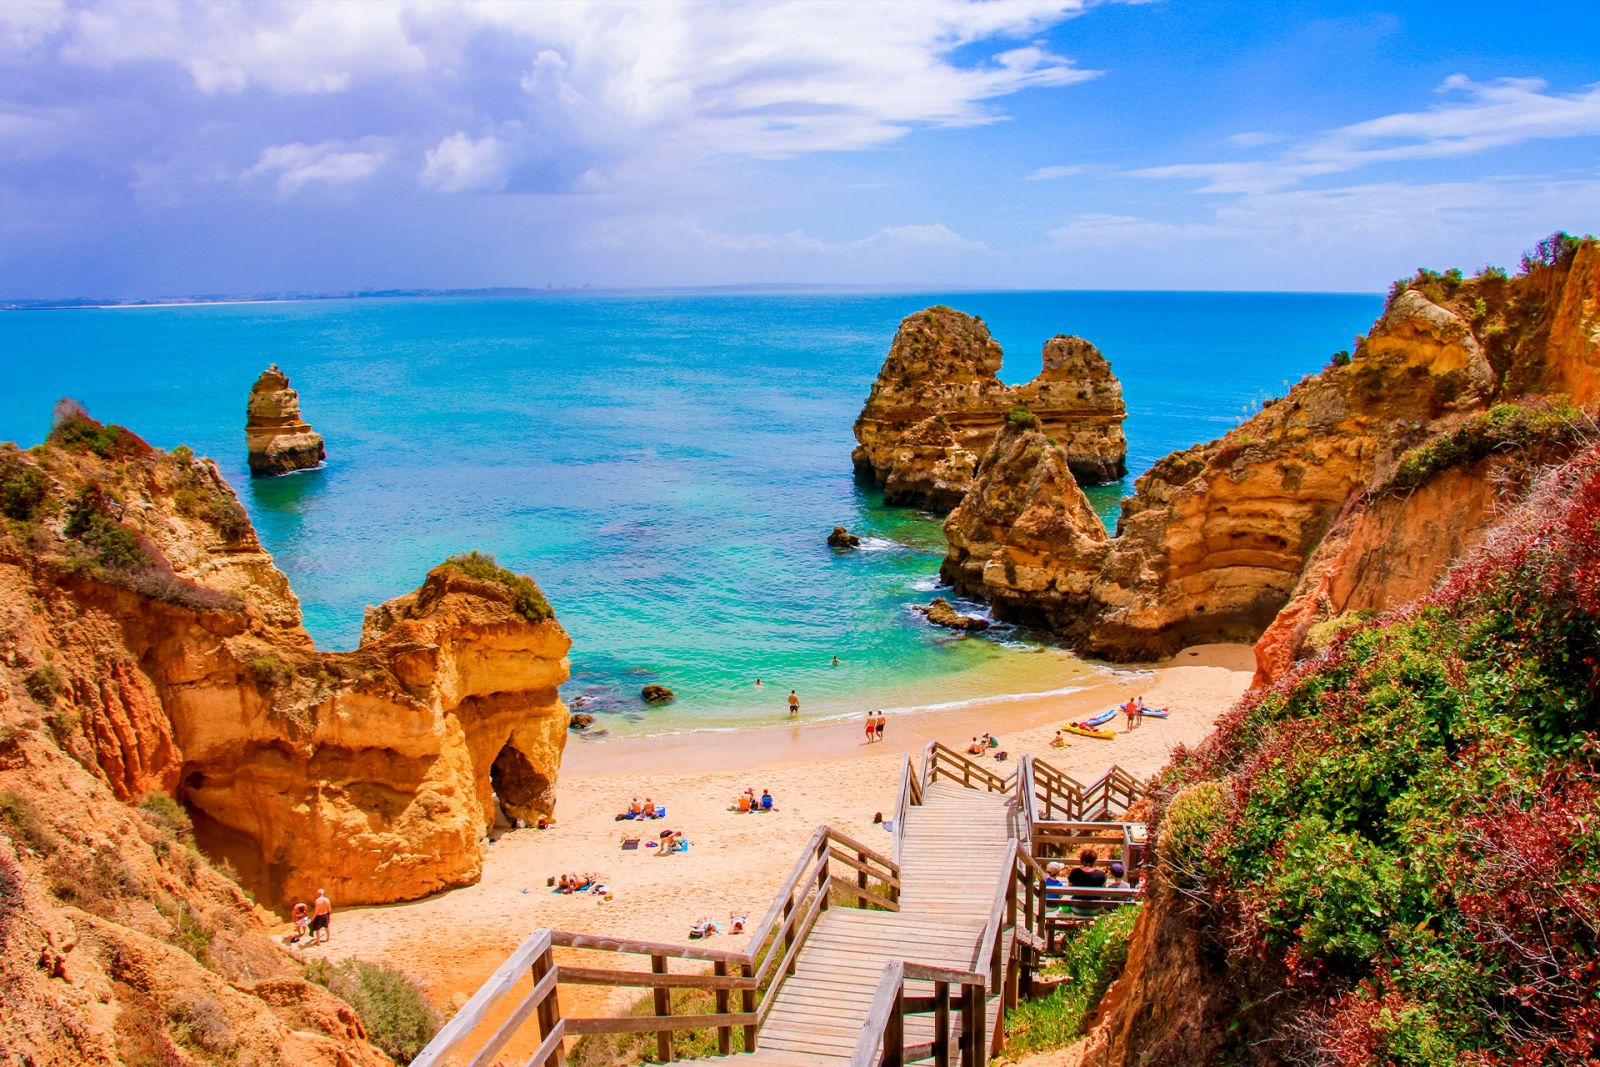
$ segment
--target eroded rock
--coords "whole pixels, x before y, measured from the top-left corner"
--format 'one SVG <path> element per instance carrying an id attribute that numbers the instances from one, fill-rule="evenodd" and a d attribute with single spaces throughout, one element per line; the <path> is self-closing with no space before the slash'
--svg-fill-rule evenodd
<path id="1" fill-rule="evenodd" d="M 247 409 L 246 437 L 248 465 L 253 477 L 274 477 L 318 466 L 326 459 L 324 440 L 301 417 L 297 392 L 290 387 L 288 377 L 274 364 L 261 374 L 252 388 Z"/>
<path id="2" fill-rule="evenodd" d="M 839 548 L 854 548 L 860 546 L 860 537 L 851 533 L 843 526 L 835 526 L 827 539 L 828 546 Z"/>
<path id="3" fill-rule="evenodd" d="M 657 705 L 668 703 L 675 699 L 675 694 L 670 688 L 657 684 L 653 684 L 644 686 L 641 692 L 641 699 L 648 704 Z"/>
<path id="4" fill-rule="evenodd" d="M 930 623 L 955 630 L 975 632 L 986 630 L 990 625 L 989 621 L 980 617 L 961 614 L 943 597 L 935 597 L 928 605 L 917 607 L 918 611 L 925 615 Z"/>

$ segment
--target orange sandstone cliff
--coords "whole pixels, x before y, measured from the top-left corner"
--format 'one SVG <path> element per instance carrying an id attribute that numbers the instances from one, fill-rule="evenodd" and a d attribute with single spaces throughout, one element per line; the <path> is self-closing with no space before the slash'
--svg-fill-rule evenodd
<path id="1" fill-rule="evenodd" d="M 253 477 L 274 477 L 318 466 L 325 458 L 324 440 L 303 419 L 300 412 L 298 393 L 290 387 L 288 377 L 274 364 L 260 375 L 252 388 L 247 407 L 246 437 L 248 465 Z"/>
<path id="2" fill-rule="evenodd" d="M 25 452 L 4 445 L 0 468 L 7 517 L 0 540 L 0 684 L 12 697 L 12 728 L 52 742 L 108 800 L 135 801 L 153 792 L 174 797 L 188 812 L 205 853 L 233 864 L 240 884 L 277 909 L 324 886 L 339 903 L 409 900 L 478 879 L 494 789 L 510 816 L 531 818 L 550 809 L 568 718 L 556 688 L 567 676 L 568 638 L 532 582 L 496 568 L 487 557 L 462 557 L 431 572 L 419 590 L 370 611 L 362 646 L 350 653 L 318 653 L 300 624 L 299 605 L 214 465 L 181 449 L 162 454 L 128 431 L 76 416 L 61 424 L 46 444 Z"/>
<path id="3" fill-rule="evenodd" d="M 1480 536 L 1540 465 L 1562 460 L 1593 428 L 1581 405 L 1600 399 L 1600 242 L 1575 242 L 1517 279 L 1492 270 L 1470 279 L 1424 271 L 1397 286 L 1382 316 L 1352 354 L 1344 354 L 1219 440 L 1167 456 L 1139 479 L 1109 540 L 1074 480 L 1057 476 L 1061 451 L 1045 428 L 1020 426 L 997 439 L 979 466 L 971 489 L 945 522 L 949 549 L 942 573 L 960 592 L 993 601 L 996 616 L 1049 626 L 1086 653 L 1114 660 L 1153 658 L 1198 641 L 1259 639 L 1257 682 L 1270 680 L 1317 644 L 1319 624 L 1336 624 L 1339 616 L 1402 602 L 1429 588 Z"/>
<path id="4" fill-rule="evenodd" d="M 1087 340 L 1059 335 L 1045 344 L 1041 375 L 1021 386 L 1011 387 L 998 380 L 1003 352 L 981 320 L 940 305 L 904 318 L 854 429 L 859 444 L 851 455 L 858 474 L 881 485 L 888 503 L 921 506 L 945 513 L 957 505 L 971 484 L 980 461 L 1014 409 L 1022 408 L 1062 445 L 1074 478 L 1089 484 L 1115 481 L 1125 475 L 1126 441 L 1121 427 L 1126 414 L 1120 386 L 1104 356 Z"/>

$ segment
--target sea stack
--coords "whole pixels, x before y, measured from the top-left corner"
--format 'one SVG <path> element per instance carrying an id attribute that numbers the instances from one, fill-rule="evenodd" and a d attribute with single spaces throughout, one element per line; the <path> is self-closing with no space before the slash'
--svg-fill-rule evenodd
<path id="1" fill-rule="evenodd" d="M 323 438 L 301 419 L 297 392 L 289 387 L 289 379 L 274 363 L 261 374 L 252 388 L 248 404 L 246 431 L 249 468 L 253 477 L 274 477 L 319 466 L 326 456 Z"/>
<path id="2" fill-rule="evenodd" d="M 882 486 L 887 504 L 917 506 L 945 514 L 954 509 L 971 486 L 979 464 L 1006 424 L 1038 426 L 1064 449 L 1072 476 L 1083 485 L 1117 481 L 1126 474 L 1126 441 L 1122 427 L 1126 413 L 1120 385 L 1105 357 L 1090 343 L 1078 337 L 1056 336 L 1044 345 L 1041 375 L 1024 385 L 1008 386 L 997 377 L 1003 353 L 981 320 L 945 306 L 934 306 L 904 318 L 854 429 L 858 444 L 851 457 L 858 475 Z"/>

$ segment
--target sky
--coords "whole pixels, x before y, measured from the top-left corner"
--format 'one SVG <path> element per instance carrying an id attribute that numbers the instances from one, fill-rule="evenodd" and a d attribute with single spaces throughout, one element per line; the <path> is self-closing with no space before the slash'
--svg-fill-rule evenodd
<path id="1" fill-rule="evenodd" d="M 1600 231 L 1600 3 L 1584 0 L 1424 4 L 1094 0 L 655 2 L 0 0 L 0 299 L 119 298 L 417 288 L 829 284 L 909 288 L 1380 290 L 1414 268 L 1506 264 L 1552 230 Z"/>

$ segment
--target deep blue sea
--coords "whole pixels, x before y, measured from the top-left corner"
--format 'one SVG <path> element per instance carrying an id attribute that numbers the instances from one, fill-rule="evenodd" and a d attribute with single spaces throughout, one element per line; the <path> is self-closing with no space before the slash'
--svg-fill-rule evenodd
<path id="1" fill-rule="evenodd" d="M 1039 372 L 1041 344 L 1055 333 L 1078 333 L 1100 346 L 1122 381 L 1128 406 L 1129 469 L 1139 474 L 1166 452 L 1218 436 L 1367 329 L 1382 306 L 1378 295 L 1059 292 L 864 294 L 647 293 L 469 298 L 396 298 L 0 313 L 0 438 L 31 446 L 47 434 L 52 403 L 65 394 L 164 448 L 184 443 L 217 460 L 302 602 L 306 626 L 321 648 L 353 648 L 366 607 L 414 588 L 432 564 L 475 547 L 538 579 L 573 639 L 573 679 L 564 692 L 615 733 L 726 726 L 781 719 L 788 690 L 799 690 L 804 717 L 952 702 L 990 693 L 1051 691 L 1085 682 L 1092 669 L 1022 632 L 963 637 L 930 628 L 908 608 L 931 597 L 943 545 L 935 518 L 888 507 L 851 476 L 852 425 L 902 317 L 939 302 L 982 316 L 1007 353 L 1003 379 L 1020 383 Z M 248 388 L 270 362 L 288 372 L 308 420 L 327 440 L 325 468 L 263 483 L 247 477 L 242 431 Z M 836 555 L 823 541 L 836 523 L 866 536 L 864 552 Z M 645 710 L 636 694 L 649 681 L 672 687 L 677 703 Z M 1130 481 L 1091 494 L 1111 524 Z"/>

